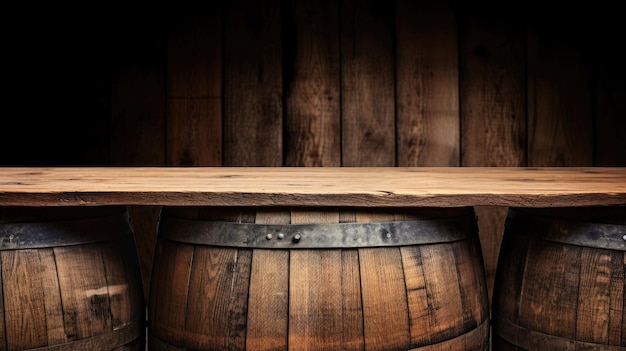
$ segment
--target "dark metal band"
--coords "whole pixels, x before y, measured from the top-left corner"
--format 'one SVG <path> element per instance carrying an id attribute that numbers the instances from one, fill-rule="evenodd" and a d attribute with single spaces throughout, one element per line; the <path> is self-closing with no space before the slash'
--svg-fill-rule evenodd
<path id="1" fill-rule="evenodd" d="M 586 247 L 626 251 L 626 225 L 599 223 L 593 223 L 580 221 L 566 220 L 557 218 L 540 216 L 526 214 L 522 211 L 511 210 L 509 214 L 509 221 L 507 221 L 507 230 L 513 233 L 533 235 L 549 241 Z"/>
<path id="2" fill-rule="evenodd" d="M 62 344 L 24 350 L 27 351 L 72 351 L 95 350 L 112 350 L 130 343 L 145 335 L 143 329 L 143 323 L 139 321 L 130 323 L 118 329 L 102 334 L 88 338 Z"/>
<path id="3" fill-rule="evenodd" d="M 112 240 L 127 236 L 132 235 L 132 229 L 127 212 L 111 216 L 72 220 L 37 222 L 0 224 L 0 251 L 5 250 L 41 248 L 66 246 L 91 243 Z"/>
<path id="4" fill-rule="evenodd" d="M 523 349 L 532 351 L 563 350 L 582 350 L 605 351 L 626 351 L 626 347 L 615 345 L 607 345 L 584 342 L 543 333 L 518 326 L 512 322 L 500 316 L 494 315 L 494 333 L 508 342 Z"/>
<path id="5" fill-rule="evenodd" d="M 242 248 L 304 249 L 319 248 L 353 248 L 415 245 L 441 243 L 463 240 L 477 232 L 474 216 L 467 216 L 443 219 L 389 222 L 317 224 L 287 225 L 273 225 L 193 220 L 164 216 L 159 223 L 159 235 L 163 238 L 183 243 Z"/>

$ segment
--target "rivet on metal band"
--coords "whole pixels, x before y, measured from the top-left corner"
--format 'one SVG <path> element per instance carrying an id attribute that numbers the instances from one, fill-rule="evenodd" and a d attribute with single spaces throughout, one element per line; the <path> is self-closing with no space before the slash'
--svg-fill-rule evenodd
<path id="1" fill-rule="evenodd" d="M 226 247 L 291 249 L 304 248 L 343 248 L 416 245 L 448 242 L 462 240 L 477 233 L 474 217 L 468 216 L 441 219 L 389 222 L 319 224 L 287 225 L 274 225 L 192 220 L 166 216 L 161 218 L 159 225 L 159 237 L 178 242 Z"/>

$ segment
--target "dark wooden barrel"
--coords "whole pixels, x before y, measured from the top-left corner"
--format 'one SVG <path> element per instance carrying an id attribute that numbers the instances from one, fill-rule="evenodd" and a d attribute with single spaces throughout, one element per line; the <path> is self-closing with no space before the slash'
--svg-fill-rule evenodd
<path id="1" fill-rule="evenodd" d="M 489 336 L 489 307 L 482 255 L 472 208 L 436 209 L 391 209 L 217 208 L 166 208 L 161 212 L 150 295 L 149 320 L 149 350 L 394 350 L 487 350 Z"/>
<path id="2" fill-rule="evenodd" d="M 530 350 L 534 351 L 567 350 L 626 350 L 626 207 L 594 207 L 596 208 L 510 209 L 508 215 L 496 273 L 493 303 L 493 336 L 494 350 Z"/>
<path id="3" fill-rule="evenodd" d="M 143 350 L 145 346 L 145 310 L 137 254 L 128 215 L 125 207 L 113 206 L 91 206 L 83 207 L 38 208 L 34 207 L 0 207 L 0 350 Z"/>

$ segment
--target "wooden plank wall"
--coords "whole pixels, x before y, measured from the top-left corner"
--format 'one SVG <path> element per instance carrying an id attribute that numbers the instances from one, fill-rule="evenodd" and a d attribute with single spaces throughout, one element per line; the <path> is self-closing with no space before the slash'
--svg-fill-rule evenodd
<path id="1" fill-rule="evenodd" d="M 41 31 L 28 37 L 12 38 L 9 46 L 17 49 L 12 63 L 19 68 L 11 80 L 16 89 L 8 106 L 20 107 L 4 121 L 1 165 L 69 165 L 288 166 L 626 166 L 626 70 L 617 43 L 621 38 L 616 10 L 600 4 L 593 8 L 546 8 L 523 2 L 505 7 L 497 2 L 333 0 L 236 0 L 207 9 L 173 8 L 155 13 L 109 13 L 108 17 L 58 21 L 38 17 Z M 480 230 L 490 289 L 493 282 L 506 208 L 478 207 Z M 146 288 L 149 282 L 158 207 L 140 206 L 131 207 Z M 39 146 L 35 151 L 23 146 L 35 140 Z M 56 54 L 43 59 L 39 51 Z M 85 43 L 80 32 L 92 38 Z"/>

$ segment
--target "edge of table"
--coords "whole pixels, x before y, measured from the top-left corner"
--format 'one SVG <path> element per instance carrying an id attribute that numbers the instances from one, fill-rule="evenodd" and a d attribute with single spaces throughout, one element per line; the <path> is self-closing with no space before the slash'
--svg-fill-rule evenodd
<path id="1" fill-rule="evenodd" d="M 492 205 L 497 206 L 544 207 L 626 205 L 626 167 L 547 167 L 531 168 L 499 167 L 0 167 L 0 206 L 67 206 L 114 205 L 211 206 L 295 206 L 318 207 L 350 206 L 357 207 L 450 207 Z"/>

